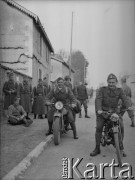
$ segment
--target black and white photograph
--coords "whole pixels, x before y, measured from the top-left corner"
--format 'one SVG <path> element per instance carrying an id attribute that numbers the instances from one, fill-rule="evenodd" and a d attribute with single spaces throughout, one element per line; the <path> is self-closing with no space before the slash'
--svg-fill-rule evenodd
<path id="1" fill-rule="evenodd" d="M 115 179 L 119 180 L 123 179 L 135 179 L 135 67 L 135 0 L 0 0 L 0 180 L 53 180 L 72 179 L 76 180 L 81 179 L 103 179 L 108 180 Z"/>

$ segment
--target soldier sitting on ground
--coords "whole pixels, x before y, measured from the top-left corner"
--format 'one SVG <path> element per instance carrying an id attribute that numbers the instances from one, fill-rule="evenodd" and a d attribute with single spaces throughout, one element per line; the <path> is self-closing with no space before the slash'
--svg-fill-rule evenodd
<path id="1" fill-rule="evenodd" d="M 16 97 L 15 96 L 14 103 L 14 104 L 9 106 L 8 111 L 8 122 L 12 125 L 16 125 L 23 124 L 27 127 L 30 126 L 30 123 L 31 125 L 33 121 L 30 119 L 26 119 L 26 113 L 21 105 L 19 105 L 20 98 Z"/>

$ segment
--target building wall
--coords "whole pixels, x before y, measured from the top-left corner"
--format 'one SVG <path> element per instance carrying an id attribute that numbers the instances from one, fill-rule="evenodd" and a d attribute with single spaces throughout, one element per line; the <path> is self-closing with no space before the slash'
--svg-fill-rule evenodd
<path id="1" fill-rule="evenodd" d="M 55 81 L 58 77 L 63 77 L 62 74 L 62 63 L 58 61 L 51 59 L 51 81 Z"/>
<path id="2" fill-rule="evenodd" d="M 33 78 L 33 85 L 37 84 L 37 83 L 39 76 L 39 68 L 40 70 L 42 75 L 41 79 L 42 78 L 46 76 L 48 79 L 49 82 L 50 80 L 50 72 L 51 70 L 50 65 L 51 67 L 50 60 L 50 53 L 51 53 L 45 40 L 43 37 L 43 35 L 41 31 L 37 27 L 35 23 L 33 23 L 33 53 L 34 57 L 33 66 L 33 74 L 32 72 Z"/>
<path id="3" fill-rule="evenodd" d="M 2 63 L 3 65 L 22 73 L 32 77 L 32 58 L 31 60 L 32 54 L 32 27 L 33 19 L 29 17 L 14 7 L 10 6 L 4 1 L 0 1 L 0 23 L 1 21 L 0 30 L 1 41 L 0 46 L 0 53 L 1 61 L 8 62 L 12 62 L 10 63 Z M 24 63 L 14 63 L 18 61 L 22 62 L 26 62 Z"/>

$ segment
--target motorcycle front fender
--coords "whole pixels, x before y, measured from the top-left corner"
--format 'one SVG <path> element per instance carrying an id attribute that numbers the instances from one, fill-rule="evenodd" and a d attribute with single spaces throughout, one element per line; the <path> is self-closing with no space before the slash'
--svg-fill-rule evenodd
<path id="1" fill-rule="evenodd" d="M 114 133 L 118 133 L 119 132 L 118 125 L 117 127 L 113 127 L 113 131 Z"/>
<path id="2" fill-rule="evenodd" d="M 55 112 L 54 115 L 54 117 L 61 117 L 63 115 L 59 112 Z"/>

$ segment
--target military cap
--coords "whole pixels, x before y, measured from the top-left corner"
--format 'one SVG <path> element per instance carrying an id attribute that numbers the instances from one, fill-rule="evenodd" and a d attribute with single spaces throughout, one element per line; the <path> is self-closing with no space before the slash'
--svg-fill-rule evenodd
<path id="1" fill-rule="evenodd" d="M 116 79 L 114 80 L 118 81 L 116 76 L 115 75 L 111 73 L 111 74 L 108 75 L 107 81 L 111 79 Z"/>
<path id="2" fill-rule="evenodd" d="M 47 78 L 46 75 L 43 79 L 44 80 L 48 79 Z"/>
<path id="3" fill-rule="evenodd" d="M 60 78 L 57 78 L 56 82 L 57 80 L 57 82 L 61 80 L 65 81 L 64 80 L 62 77 L 58 77 Z"/>
<path id="4" fill-rule="evenodd" d="M 38 82 L 42 82 L 42 80 L 43 79 L 39 78 Z"/>
<path id="5" fill-rule="evenodd" d="M 64 80 L 67 81 L 68 80 L 72 81 L 71 80 L 70 76 L 66 75 L 68 76 L 65 76 Z"/>

